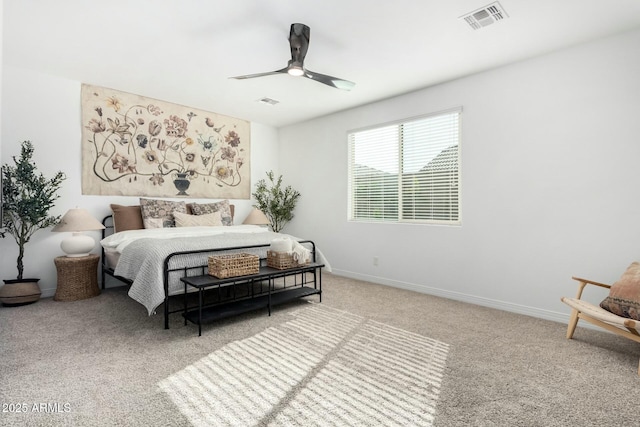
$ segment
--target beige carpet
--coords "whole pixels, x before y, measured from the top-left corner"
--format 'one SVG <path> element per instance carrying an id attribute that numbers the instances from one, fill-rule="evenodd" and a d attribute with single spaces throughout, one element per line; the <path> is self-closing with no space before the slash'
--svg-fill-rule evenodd
<path id="1" fill-rule="evenodd" d="M 566 325 L 325 274 L 323 301 L 320 305 L 315 298 L 276 308 L 271 317 L 259 311 L 203 327 L 203 337 L 198 337 L 195 325 L 184 326 L 178 314 L 171 319 L 171 330 L 162 329 L 162 316 L 146 316 L 144 307 L 127 297 L 125 289 L 111 289 L 92 299 L 66 303 L 45 299 L 33 305 L 0 309 L 0 425 L 82 426 L 95 425 L 147 426 L 232 425 L 306 425 L 563 426 L 640 425 L 640 418 L 635 407 L 640 381 L 636 373 L 640 349 L 636 344 L 604 332 L 579 328 L 573 341 L 564 339 Z M 568 279 L 565 294 L 573 294 L 574 288 Z"/>
<path id="2" fill-rule="evenodd" d="M 159 385 L 194 426 L 249 426 L 266 424 L 276 426 L 360 425 L 366 426 L 383 425 L 432 426 L 448 348 L 446 344 L 319 304 L 290 313 L 294 319 L 223 347 L 161 381 Z"/>

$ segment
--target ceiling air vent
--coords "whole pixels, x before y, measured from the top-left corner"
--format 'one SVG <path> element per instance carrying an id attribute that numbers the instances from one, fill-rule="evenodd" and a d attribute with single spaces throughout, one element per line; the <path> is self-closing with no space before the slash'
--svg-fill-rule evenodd
<path id="1" fill-rule="evenodd" d="M 271 98 L 265 97 L 258 99 L 257 102 L 260 103 L 267 105 L 271 105 L 271 106 L 275 105 L 279 103 L 280 102 L 276 100 Z"/>
<path id="2" fill-rule="evenodd" d="M 494 2 L 480 9 L 476 10 L 461 17 L 463 19 L 475 30 L 485 27 L 494 23 L 508 18 L 508 15 L 502 7 L 499 2 Z"/>

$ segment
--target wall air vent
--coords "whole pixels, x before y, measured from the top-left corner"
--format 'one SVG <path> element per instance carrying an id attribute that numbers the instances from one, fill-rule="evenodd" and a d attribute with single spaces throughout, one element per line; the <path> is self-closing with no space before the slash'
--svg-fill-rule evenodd
<path id="1" fill-rule="evenodd" d="M 476 30 L 485 27 L 494 23 L 508 18 L 508 15 L 502 7 L 499 2 L 494 2 L 482 8 L 459 17 L 465 20 L 470 25 L 472 29 Z"/>

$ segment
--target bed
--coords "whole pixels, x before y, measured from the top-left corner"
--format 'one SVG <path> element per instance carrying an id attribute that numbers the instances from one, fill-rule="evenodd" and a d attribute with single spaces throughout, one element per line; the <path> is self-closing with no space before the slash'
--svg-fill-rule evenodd
<path id="1" fill-rule="evenodd" d="M 329 264 L 313 242 L 284 234 L 271 232 L 266 228 L 254 225 L 233 225 L 233 206 L 226 201 L 202 205 L 192 204 L 188 206 L 182 202 L 169 202 L 161 209 L 156 206 L 145 211 L 145 199 L 141 199 L 141 206 L 111 205 L 112 214 L 103 219 L 104 230 L 101 242 L 102 250 L 102 286 L 105 287 L 106 276 L 111 276 L 130 285 L 128 295 L 145 307 L 149 315 L 155 314 L 158 307 L 164 304 L 165 330 L 169 327 L 168 315 L 181 310 L 170 311 L 168 297 L 184 294 L 185 289 L 180 277 L 206 274 L 208 256 L 243 252 L 255 254 L 263 261 L 273 240 L 287 237 L 299 242 L 309 250 L 312 262 L 321 262 L 330 270 Z M 180 207 L 177 212 L 175 203 Z"/>

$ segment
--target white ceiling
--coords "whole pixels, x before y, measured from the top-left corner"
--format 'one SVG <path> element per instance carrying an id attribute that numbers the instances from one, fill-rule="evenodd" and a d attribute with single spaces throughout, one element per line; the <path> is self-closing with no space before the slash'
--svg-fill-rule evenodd
<path id="1" fill-rule="evenodd" d="M 490 4 L 493 0 L 396 0 L 392 1 L 358 0 L 326 0 L 320 1 L 280 0 L 3 0 L 3 64 L 165 100 L 278 127 L 383 99 L 580 43 L 640 27 L 640 0 L 499 0 L 510 18 L 474 31 L 460 16 Z M 357 84 L 351 92 L 338 90 L 312 81 L 283 74 L 248 80 L 231 80 L 231 76 L 276 70 L 285 67 L 291 55 L 287 39 L 290 23 L 302 22 L 311 28 L 310 46 L 305 62 L 307 69 L 353 81 Z M 267 106 L 256 101 L 264 96 L 281 101 L 277 106 Z"/>

